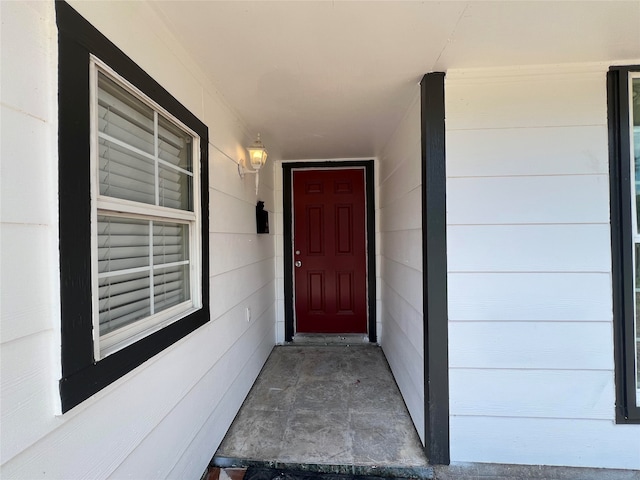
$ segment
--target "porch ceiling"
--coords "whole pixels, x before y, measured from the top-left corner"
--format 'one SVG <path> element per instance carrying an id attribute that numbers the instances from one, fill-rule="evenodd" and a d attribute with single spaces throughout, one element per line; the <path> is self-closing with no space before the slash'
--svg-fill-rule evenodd
<path id="1" fill-rule="evenodd" d="M 424 73 L 458 68 L 545 64 L 591 61 L 623 61 L 640 57 L 640 1 L 608 1 L 541 2 L 433 1 L 165 1 L 152 3 L 170 28 L 200 63 L 218 89 L 245 122 L 250 131 L 261 132 L 272 153 L 283 159 L 370 157 L 377 155 L 397 126 L 416 92 L 416 86 Z"/>

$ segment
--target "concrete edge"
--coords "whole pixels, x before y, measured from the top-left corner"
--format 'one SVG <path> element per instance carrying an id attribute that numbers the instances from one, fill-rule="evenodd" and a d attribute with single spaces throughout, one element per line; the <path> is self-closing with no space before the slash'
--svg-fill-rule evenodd
<path id="1" fill-rule="evenodd" d="M 640 470 L 631 470 L 581 467 L 538 465 L 506 464 L 459 462 L 452 462 L 451 466 L 439 465 L 434 466 L 435 478 L 439 480 L 482 480 L 486 479 L 515 480 L 640 480 Z"/>
<path id="2" fill-rule="evenodd" d="M 211 466 L 223 468 L 239 467 L 246 468 L 252 467 L 263 468 L 292 470 L 302 472 L 329 474 L 339 474 L 396 478 L 403 478 L 434 479 L 434 468 L 430 466 L 390 466 L 339 464 L 316 464 L 259 460 L 229 457 L 215 456 L 211 462 Z"/>

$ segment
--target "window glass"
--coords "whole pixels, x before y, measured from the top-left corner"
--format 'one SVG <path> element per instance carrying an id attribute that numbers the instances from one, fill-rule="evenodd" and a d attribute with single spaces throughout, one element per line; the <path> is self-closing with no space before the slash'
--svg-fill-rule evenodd
<path id="1" fill-rule="evenodd" d="M 156 312 L 160 312 L 173 306 L 182 303 L 188 299 L 189 291 L 189 286 L 188 265 L 178 265 L 165 268 L 154 269 L 154 303 Z"/>
<path id="2" fill-rule="evenodd" d="M 159 121 L 159 155 L 161 159 L 169 163 L 173 166 L 192 172 L 192 157 L 191 152 L 192 142 L 190 136 L 160 114 Z"/>
<path id="3" fill-rule="evenodd" d="M 99 331 L 102 336 L 124 327 L 186 301 L 190 300 L 189 259 L 189 225 L 181 223 L 129 218 L 117 216 L 99 215 L 97 221 L 99 307 Z"/>
<path id="4" fill-rule="evenodd" d="M 187 226 L 183 224 L 163 222 L 153 222 L 153 243 L 154 265 L 158 265 L 186 261 L 188 260 L 188 230 Z"/>
<path id="5" fill-rule="evenodd" d="M 99 131 L 102 138 L 111 138 L 132 149 L 137 149 L 150 155 L 154 155 L 154 115 L 152 109 L 99 71 L 98 76 L 98 101 Z"/>
<path id="6" fill-rule="evenodd" d="M 99 358 L 114 352 L 167 321 L 171 322 L 194 307 L 191 275 L 197 274 L 190 263 L 191 231 L 196 229 L 197 217 L 194 211 L 194 137 L 133 88 L 95 64 L 97 82 L 96 135 L 98 194 L 96 202 L 97 257 L 95 261 L 99 293 L 93 327 L 99 331 L 95 352 Z M 177 210 L 156 209 L 149 210 L 150 205 Z M 128 201 L 114 203 L 113 198 Z"/>
<path id="7" fill-rule="evenodd" d="M 159 147 L 158 156 L 162 160 L 159 170 L 159 189 L 159 204 L 167 207 L 193 211 L 192 199 L 193 195 L 192 190 L 193 186 L 192 141 L 191 137 L 169 121 L 165 117 L 160 115 L 158 120 L 159 124 Z"/>
<path id="8" fill-rule="evenodd" d="M 191 136 L 164 116 L 158 113 L 107 76 L 98 71 L 98 137 L 100 194 L 111 197 L 189 211 L 193 211 L 193 140 Z"/>
<path id="9" fill-rule="evenodd" d="M 150 204 L 155 204 L 154 175 L 155 169 L 153 160 L 142 156 L 126 148 L 100 137 L 99 142 L 99 170 L 100 194 L 112 197 Z"/>
<path id="10" fill-rule="evenodd" d="M 150 271 L 149 225 L 149 221 L 106 216 L 99 216 L 97 224 L 98 228 L 98 264 L 99 296 L 99 318 L 100 334 L 103 335 L 147 316 L 151 315 L 149 271 Z"/>

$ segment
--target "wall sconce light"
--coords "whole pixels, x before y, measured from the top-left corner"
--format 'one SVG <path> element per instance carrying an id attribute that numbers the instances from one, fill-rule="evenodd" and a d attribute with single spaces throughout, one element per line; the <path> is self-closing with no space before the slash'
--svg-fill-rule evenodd
<path id="1" fill-rule="evenodd" d="M 260 133 L 258 133 L 256 141 L 249 147 L 246 148 L 249 152 L 249 158 L 251 166 L 254 170 L 258 170 L 265 164 L 267 159 L 268 153 L 263 144 L 260 137 Z"/>
<path id="2" fill-rule="evenodd" d="M 241 179 L 247 174 L 256 174 L 256 195 L 258 194 L 259 176 L 259 171 L 266 162 L 268 153 L 260 137 L 260 133 L 258 133 L 257 138 L 251 146 L 247 147 L 247 151 L 249 152 L 249 156 L 248 160 L 251 170 L 246 168 L 246 160 L 241 160 L 238 164 L 238 172 Z"/>

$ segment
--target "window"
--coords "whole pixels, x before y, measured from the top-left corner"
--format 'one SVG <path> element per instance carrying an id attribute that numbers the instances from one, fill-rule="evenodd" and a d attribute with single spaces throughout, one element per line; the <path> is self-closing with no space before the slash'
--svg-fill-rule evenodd
<path id="1" fill-rule="evenodd" d="M 92 290 L 99 292 L 93 298 L 94 357 L 99 359 L 200 307 L 200 284 L 190 277 L 198 277 L 200 266 L 198 260 L 199 238 L 196 234 L 200 209 L 197 192 L 199 183 L 198 151 L 199 137 L 93 57 L 91 61 L 92 133 L 92 174 L 94 179 L 92 191 L 92 227 Z"/>
<path id="2" fill-rule="evenodd" d="M 608 94 L 610 167 L 612 262 L 613 277 L 616 377 L 616 418 L 619 423 L 640 423 L 640 213 L 640 66 L 628 67 L 612 67 L 608 75 Z"/>
<path id="3" fill-rule="evenodd" d="M 64 2 L 56 2 L 59 37 L 59 195 L 62 350 L 62 375 L 60 386 L 63 411 L 68 410 L 185 336 L 209 320 L 208 287 L 208 212 L 207 165 L 208 131 L 205 125 Z"/>

